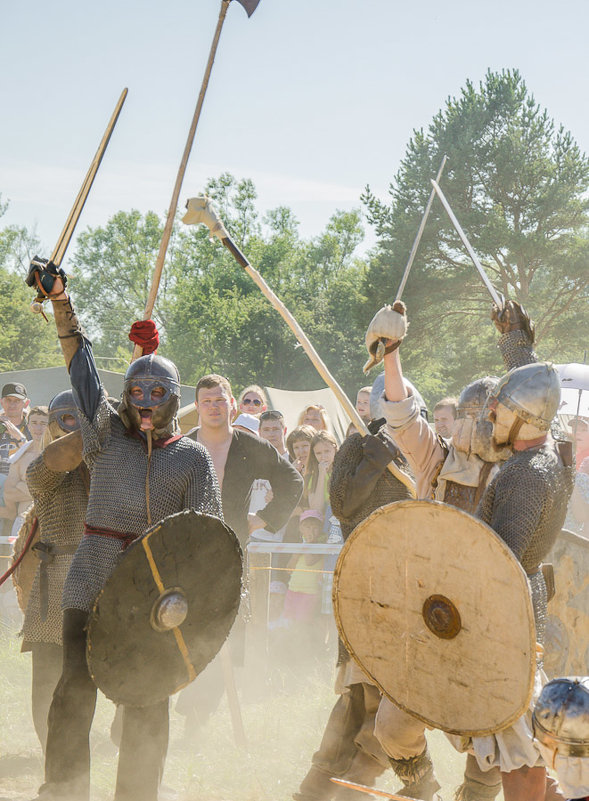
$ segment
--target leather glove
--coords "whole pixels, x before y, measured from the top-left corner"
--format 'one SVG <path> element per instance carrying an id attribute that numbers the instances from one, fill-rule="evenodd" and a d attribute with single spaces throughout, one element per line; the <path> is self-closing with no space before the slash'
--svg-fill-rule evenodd
<path id="1" fill-rule="evenodd" d="M 57 295 L 64 291 L 67 284 L 67 277 L 64 271 L 60 267 L 56 267 L 50 260 L 35 256 L 30 263 L 28 274 L 25 280 L 27 285 L 36 288 L 40 298 L 48 298 L 52 295 Z M 57 279 L 61 279 L 61 284 L 58 280 L 58 288 L 54 289 Z"/>
<path id="2" fill-rule="evenodd" d="M 491 318 L 500 333 L 504 334 L 514 330 L 522 330 L 529 336 L 530 344 L 534 344 L 535 334 L 535 326 L 527 313 L 523 307 L 518 301 L 506 300 L 500 308 L 494 303 L 491 314 Z"/>
<path id="3" fill-rule="evenodd" d="M 369 324 L 365 339 L 366 347 L 370 356 L 363 369 L 365 373 L 381 362 L 385 355 L 398 348 L 406 334 L 408 325 L 405 304 L 401 301 L 396 301 L 392 306 L 386 305 L 378 311 Z"/>

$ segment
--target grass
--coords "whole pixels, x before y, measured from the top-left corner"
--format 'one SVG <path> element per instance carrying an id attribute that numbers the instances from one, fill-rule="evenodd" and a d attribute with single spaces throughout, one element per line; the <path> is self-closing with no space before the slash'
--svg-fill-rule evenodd
<path id="1" fill-rule="evenodd" d="M 242 701 L 242 715 L 248 743 L 248 752 L 235 747 L 230 717 L 225 698 L 206 724 L 187 738 L 184 731 L 185 719 L 172 708 L 170 718 L 170 744 L 160 801 L 288 801 L 308 769 L 312 755 L 318 746 L 335 697 L 333 692 L 334 660 L 330 654 L 321 659 L 304 659 L 273 670 L 271 683 L 267 682 L 263 667 L 257 670 L 257 700 Z M 33 727 L 30 709 L 30 654 L 20 653 L 20 641 L 15 631 L 4 626 L 0 630 L 0 707 L 2 714 L 0 732 L 0 801 L 16 801 L 33 798 L 42 779 L 42 763 L 40 749 Z M 100 694 L 92 732 L 92 801 L 105 801 L 112 798 L 116 771 L 117 753 L 109 734 L 114 711 L 114 705 Z M 428 739 L 444 798 L 449 799 L 461 779 L 465 757 L 456 752 L 440 732 L 430 732 Z M 392 773 L 387 771 L 378 786 L 393 791 L 399 785 Z"/>

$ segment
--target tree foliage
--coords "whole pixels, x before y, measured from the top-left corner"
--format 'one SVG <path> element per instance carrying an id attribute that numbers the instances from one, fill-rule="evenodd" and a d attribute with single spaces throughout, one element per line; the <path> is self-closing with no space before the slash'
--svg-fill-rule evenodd
<path id="1" fill-rule="evenodd" d="M 589 162 L 569 133 L 555 123 L 530 94 L 517 70 L 498 73 L 488 72 L 477 89 L 469 80 L 458 98 L 450 98 L 426 130 L 414 131 L 401 166 L 390 187 L 390 203 L 384 204 L 367 188 L 363 197 L 370 219 L 379 234 L 378 248 L 367 274 L 366 294 L 373 309 L 395 295 L 416 232 L 431 189 L 430 178 L 435 175 L 445 153 L 449 159 L 440 185 L 498 292 L 522 302 L 537 322 L 538 353 L 556 361 L 580 360 L 587 322 L 589 239 Z M 494 331 L 482 321 L 488 317 L 490 298 L 439 201 L 436 198 L 404 297 L 416 335 L 407 337 L 406 362 L 417 379 L 421 373 L 432 390 L 451 386 L 456 390 L 476 374 L 502 368 L 493 345 Z"/>
<path id="2" fill-rule="evenodd" d="M 39 244 L 37 238 L 25 229 L 14 226 L 8 226 L 0 230 L 0 371 L 8 371 L 52 366 L 63 363 L 54 326 L 45 322 L 42 317 L 31 313 L 31 291 L 26 287 L 24 280 L 30 259 L 34 256 Z M 0 197 L 0 218 L 6 211 L 8 206 Z"/>

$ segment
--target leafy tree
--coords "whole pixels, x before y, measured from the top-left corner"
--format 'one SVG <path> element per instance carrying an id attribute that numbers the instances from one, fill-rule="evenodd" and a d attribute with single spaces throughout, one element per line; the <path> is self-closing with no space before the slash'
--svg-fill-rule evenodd
<path id="1" fill-rule="evenodd" d="M 370 312 L 395 295 L 431 187 L 430 178 L 436 174 L 444 153 L 449 158 L 441 186 L 496 289 L 509 298 L 517 299 L 528 309 L 537 324 L 538 350 L 542 357 L 559 361 L 578 360 L 586 337 L 589 288 L 589 199 L 589 159 L 581 152 L 570 133 L 557 125 L 533 98 L 517 70 L 487 73 L 477 89 L 469 80 L 458 97 L 449 99 L 427 129 L 414 132 L 399 170 L 390 186 L 390 203 L 383 203 L 367 187 L 363 201 L 380 240 L 368 271 L 365 289 Z M 503 369 L 494 345 L 494 329 L 486 323 L 491 300 L 439 201 L 436 198 L 404 296 L 412 325 L 404 350 L 409 374 L 422 383 L 430 397 L 449 390 L 456 391 L 475 375 Z"/>
<path id="2" fill-rule="evenodd" d="M 30 305 L 34 295 L 24 282 L 29 262 L 39 247 L 38 238 L 24 227 L 8 226 L 0 230 L 0 371 L 7 371 L 59 365 L 63 362 L 54 326 L 46 324 L 42 317 L 31 313 Z M 0 195 L 0 218 L 7 211 L 8 203 L 2 201 Z"/>
<path id="3" fill-rule="evenodd" d="M 121 211 L 115 214 L 104 227 L 90 228 L 79 235 L 75 254 L 72 260 L 70 288 L 84 325 L 94 342 L 96 354 L 110 363 L 101 365 L 113 369 L 123 369 L 128 362 L 131 345 L 127 337 L 132 322 L 142 317 L 150 286 L 163 230 L 163 223 L 155 213 L 150 211 L 143 215 L 137 209 L 129 212 Z M 154 319 L 165 334 L 165 321 L 159 311 L 171 287 L 168 269 L 164 269 L 158 295 L 159 302 L 154 312 Z M 169 255 L 174 251 L 172 239 Z"/>

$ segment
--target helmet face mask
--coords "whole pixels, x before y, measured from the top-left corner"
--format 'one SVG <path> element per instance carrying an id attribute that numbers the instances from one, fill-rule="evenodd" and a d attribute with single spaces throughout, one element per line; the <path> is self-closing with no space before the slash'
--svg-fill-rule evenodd
<path id="1" fill-rule="evenodd" d="M 118 412 L 125 426 L 130 429 L 152 431 L 158 436 L 170 434 L 174 428 L 174 419 L 179 406 L 180 398 L 179 376 L 176 366 L 170 361 L 154 354 L 139 358 L 131 364 L 125 375 L 123 396 Z"/>
<path id="2" fill-rule="evenodd" d="M 49 403 L 49 411 L 48 420 L 50 433 L 54 439 L 76 430 L 80 428 L 80 424 L 77 406 L 75 403 L 72 390 L 67 390 L 57 394 Z"/>
<path id="3" fill-rule="evenodd" d="M 477 456 L 485 462 L 496 462 L 505 460 L 510 456 L 510 452 L 501 447 L 495 448 L 492 437 L 493 428 L 488 416 L 488 407 L 489 395 L 494 389 L 498 380 L 490 375 L 472 382 L 465 387 L 461 393 L 458 404 L 457 413 L 452 435 L 452 442 L 456 450 Z"/>

